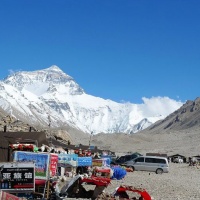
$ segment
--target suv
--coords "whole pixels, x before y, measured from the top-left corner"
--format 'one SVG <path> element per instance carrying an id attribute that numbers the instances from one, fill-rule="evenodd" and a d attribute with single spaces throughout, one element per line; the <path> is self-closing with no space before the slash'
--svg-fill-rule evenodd
<path id="1" fill-rule="evenodd" d="M 131 160 L 124 163 L 124 165 L 128 167 L 132 167 L 133 170 L 144 171 L 149 171 L 156 172 L 158 174 L 162 174 L 164 172 L 169 172 L 169 166 L 168 161 L 166 157 L 148 156 L 140 156 L 136 158 Z"/>

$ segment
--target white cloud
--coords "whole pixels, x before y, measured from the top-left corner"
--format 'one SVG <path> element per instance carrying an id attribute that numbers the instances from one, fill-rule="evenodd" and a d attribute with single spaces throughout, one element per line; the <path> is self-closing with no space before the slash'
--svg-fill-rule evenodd
<path id="1" fill-rule="evenodd" d="M 166 116 L 170 114 L 181 107 L 183 104 L 183 102 L 174 100 L 175 99 L 171 99 L 168 97 L 163 97 L 157 96 L 159 97 L 153 97 L 149 98 L 143 97 L 142 99 L 144 103 L 145 104 L 141 104 L 142 109 L 145 115 L 151 116 L 155 115 L 153 116 L 161 115 Z"/>

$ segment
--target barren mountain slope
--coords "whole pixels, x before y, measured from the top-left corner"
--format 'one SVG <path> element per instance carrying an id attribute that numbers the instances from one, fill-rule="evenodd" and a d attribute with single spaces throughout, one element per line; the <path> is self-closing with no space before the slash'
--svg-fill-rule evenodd
<path id="1" fill-rule="evenodd" d="M 157 122 L 146 129 L 137 133 L 129 135 L 130 134 L 114 134 L 110 135 L 104 134 L 99 134 L 92 137 L 92 144 L 101 146 L 107 148 L 109 148 L 114 151 L 121 153 L 133 152 L 137 151 L 143 153 L 151 152 L 160 153 L 175 154 L 177 153 L 189 156 L 194 155 L 200 154 L 200 98 L 198 98 L 193 101 L 188 101 L 179 109 L 167 117 L 163 120 Z"/>
<path id="2" fill-rule="evenodd" d="M 124 134 L 99 134 L 94 136 L 91 141 L 91 145 L 96 145 L 104 149 L 109 149 L 113 151 L 117 152 L 118 155 L 124 154 L 130 152 L 139 152 L 143 154 L 148 152 L 155 153 L 167 153 L 168 155 L 177 154 L 181 154 L 187 156 L 192 156 L 200 154 L 200 147 L 199 149 L 200 139 L 199 134 L 200 130 L 191 130 L 189 131 L 174 131 L 168 132 L 164 131 L 159 133 L 155 133 L 151 134 L 147 133 L 138 133 L 130 135 Z M 82 139 L 82 142 L 87 140 Z"/>
<path id="3" fill-rule="evenodd" d="M 168 116 L 163 120 L 158 121 L 152 125 L 148 127 L 145 131 L 152 132 L 152 133 L 159 132 L 159 130 L 182 130 L 195 129 L 199 129 L 200 127 L 200 98 L 197 98 L 193 101 L 188 101 L 182 106 L 177 110 Z"/>

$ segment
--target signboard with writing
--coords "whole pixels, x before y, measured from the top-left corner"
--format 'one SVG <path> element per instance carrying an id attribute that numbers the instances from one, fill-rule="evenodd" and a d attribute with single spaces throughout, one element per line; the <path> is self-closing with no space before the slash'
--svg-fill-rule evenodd
<path id="1" fill-rule="evenodd" d="M 29 152 L 19 151 L 15 151 L 14 154 L 14 161 L 21 162 L 29 162 L 31 161 L 35 163 L 35 177 L 36 179 L 40 179 L 47 180 L 49 175 L 49 165 L 50 155 L 47 153 L 39 153 Z"/>
<path id="2" fill-rule="evenodd" d="M 58 160 L 58 154 L 52 154 L 51 152 L 50 157 L 50 176 L 55 176 L 56 175 Z"/>
<path id="3" fill-rule="evenodd" d="M 0 163 L 0 167 L 4 168 L 1 170 L 2 179 L 0 183 L 0 190 L 12 192 L 16 192 L 33 191 L 35 190 L 35 176 L 34 178 L 35 170 L 35 164 L 32 162 L 26 162 L 22 163 L 16 162 L 12 162 L 8 163 Z"/>
<path id="4" fill-rule="evenodd" d="M 58 154 L 58 166 L 71 166 L 75 167 L 77 166 L 78 156 L 77 154 Z"/>
<path id="5" fill-rule="evenodd" d="M 103 155 L 101 156 L 103 160 L 103 166 L 111 167 L 110 166 L 111 160 L 111 156 L 107 155 Z"/>
<path id="6" fill-rule="evenodd" d="M 95 167 L 102 167 L 103 165 L 103 159 L 93 159 L 92 162 L 92 166 Z"/>
<path id="7" fill-rule="evenodd" d="M 110 158 L 109 156 L 104 156 L 103 158 L 99 159 L 93 159 L 92 162 L 92 166 L 93 166 L 96 167 L 94 166 L 101 167 L 110 167 L 110 161 L 111 163 Z"/>
<path id="8" fill-rule="evenodd" d="M 78 157 L 78 166 L 92 166 L 92 157 Z"/>

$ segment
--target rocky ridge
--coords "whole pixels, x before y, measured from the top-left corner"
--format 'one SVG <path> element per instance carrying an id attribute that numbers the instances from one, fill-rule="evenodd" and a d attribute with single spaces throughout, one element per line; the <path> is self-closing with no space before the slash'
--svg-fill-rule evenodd
<path id="1" fill-rule="evenodd" d="M 189 100 L 182 106 L 177 110 L 171 114 L 166 117 L 165 119 L 159 121 L 148 127 L 145 131 L 152 132 L 158 131 L 161 130 L 167 131 L 174 130 L 178 131 L 190 129 L 196 129 L 200 128 L 200 98 L 198 97 L 193 101 Z"/>
<path id="2" fill-rule="evenodd" d="M 59 129 L 54 129 L 48 128 L 50 129 L 44 129 L 41 127 L 36 127 L 38 128 L 31 126 L 31 125 L 21 121 L 18 119 L 9 115 L 4 111 L 1 108 L 0 111 L 0 131 L 5 132 L 45 132 L 47 137 L 48 138 L 52 137 L 56 139 L 57 140 L 63 141 L 65 142 L 69 140 L 72 144 L 73 142 L 73 137 L 71 137 L 69 133 L 65 130 Z"/>

